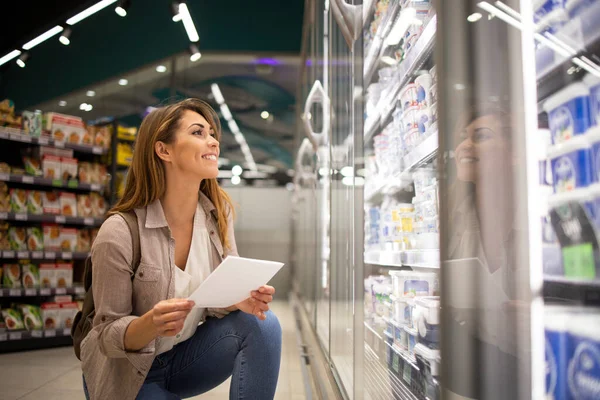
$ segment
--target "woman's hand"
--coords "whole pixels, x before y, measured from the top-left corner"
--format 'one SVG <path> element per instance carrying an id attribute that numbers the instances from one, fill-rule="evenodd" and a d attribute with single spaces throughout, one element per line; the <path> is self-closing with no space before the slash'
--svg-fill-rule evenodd
<path id="1" fill-rule="evenodd" d="M 158 336 L 162 336 L 169 337 L 174 336 L 180 332 L 183 328 L 184 322 L 186 318 L 194 306 L 195 302 L 184 299 L 170 299 L 168 300 L 161 301 L 154 306 L 151 312 L 152 318 L 152 322 Z"/>
<path id="2" fill-rule="evenodd" d="M 265 285 L 261 287 L 256 291 L 251 291 L 251 297 L 235 305 L 236 308 L 246 313 L 254 315 L 261 320 L 265 320 L 266 318 L 265 312 L 269 310 L 269 303 L 273 301 L 273 296 L 275 293 L 275 289 L 271 286 Z"/>

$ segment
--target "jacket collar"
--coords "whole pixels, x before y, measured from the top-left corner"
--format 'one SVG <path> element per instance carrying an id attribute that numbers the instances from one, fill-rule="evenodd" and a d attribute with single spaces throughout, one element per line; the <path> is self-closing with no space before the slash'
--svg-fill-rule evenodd
<path id="1" fill-rule="evenodd" d="M 147 206 L 147 210 L 145 227 L 149 229 L 168 227 L 168 225 L 161 202 L 157 199 Z M 199 199 L 198 201 L 204 212 L 208 219 L 211 213 L 216 213 L 216 208 L 210 199 L 203 193 L 199 191 Z"/>

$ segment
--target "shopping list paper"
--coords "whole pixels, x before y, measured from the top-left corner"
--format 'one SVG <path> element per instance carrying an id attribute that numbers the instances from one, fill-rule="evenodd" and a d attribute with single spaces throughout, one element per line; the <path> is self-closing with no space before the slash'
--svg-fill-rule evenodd
<path id="1" fill-rule="evenodd" d="M 283 263 L 238 257 L 232 256 L 228 256 L 220 265 L 192 294 L 188 299 L 195 301 L 195 307 L 209 308 L 225 308 L 236 304 L 246 299 L 251 296 L 251 291 L 256 290 L 263 285 L 267 284 L 274 275 L 283 267 Z"/>

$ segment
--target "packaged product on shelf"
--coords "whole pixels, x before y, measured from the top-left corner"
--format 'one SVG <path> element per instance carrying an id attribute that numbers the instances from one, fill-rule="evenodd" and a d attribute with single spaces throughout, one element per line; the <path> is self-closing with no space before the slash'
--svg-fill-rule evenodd
<path id="1" fill-rule="evenodd" d="M 600 182 L 600 125 L 593 127 L 589 129 L 585 136 L 589 143 L 590 144 L 591 158 L 590 162 L 592 171 L 592 179 L 596 182 Z M 540 170 L 545 164 L 540 163 Z M 544 176 L 545 178 L 546 171 L 544 167 Z M 545 179 L 549 181 L 550 176 Z M 542 171 L 539 172 L 542 174 Z"/>
<path id="2" fill-rule="evenodd" d="M 45 264 L 40 264 L 39 269 L 40 281 L 42 287 L 57 287 L 56 270 L 56 265 L 52 263 L 43 263 Z"/>
<path id="3" fill-rule="evenodd" d="M 121 166 L 130 166 L 132 161 L 133 153 L 133 147 L 131 143 L 119 143 L 117 146 L 117 164 Z"/>
<path id="4" fill-rule="evenodd" d="M 589 97 L 591 121 L 592 125 L 600 125 L 600 78 L 595 76 L 596 75 L 588 74 L 583 79 L 584 84 L 588 87 L 590 93 Z"/>
<path id="5" fill-rule="evenodd" d="M 10 165 L 4 162 L 0 162 L 0 173 L 9 173 L 11 172 L 11 168 Z"/>
<path id="6" fill-rule="evenodd" d="M 392 278 L 394 297 L 404 297 L 427 296 L 434 295 L 439 285 L 438 282 L 437 274 L 431 273 L 408 271 L 390 271 L 389 273 Z"/>
<path id="7" fill-rule="evenodd" d="M 77 195 L 77 215 L 80 217 L 91 217 L 93 214 L 92 205 L 92 201 L 90 196 L 86 194 L 80 194 L 82 195 Z"/>
<path id="8" fill-rule="evenodd" d="M 417 105 L 422 108 L 425 108 L 432 104 L 433 104 L 429 96 L 432 83 L 432 79 L 431 75 L 426 73 L 418 76 L 415 80 L 416 91 L 417 93 Z"/>
<path id="9" fill-rule="evenodd" d="M 76 251 L 77 243 L 77 229 L 73 228 L 69 228 L 61 227 L 60 230 L 60 250 L 70 252 Z"/>
<path id="10" fill-rule="evenodd" d="M 432 169 L 421 168 L 413 173 L 413 177 L 415 189 L 416 196 L 422 196 L 424 189 L 429 187 L 434 184 L 435 184 L 436 180 L 436 170 Z"/>
<path id="11" fill-rule="evenodd" d="M 44 213 L 43 206 L 43 192 L 35 190 L 29 190 L 27 198 L 27 213 L 37 215 Z"/>
<path id="12" fill-rule="evenodd" d="M 22 317 L 19 311 L 11 308 L 2 309 L 2 314 L 5 323 L 8 330 L 21 330 L 25 328 Z"/>
<path id="13" fill-rule="evenodd" d="M 44 155 L 42 158 L 42 163 L 43 177 L 51 179 L 61 179 L 62 177 L 61 162 L 59 157 L 51 155 Z"/>
<path id="14" fill-rule="evenodd" d="M 77 217 L 77 199 L 75 194 L 73 193 L 61 192 L 59 196 L 60 205 L 61 209 L 61 214 L 65 216 L 70 216 Z"/>
<path id="15" fill-rule="evenodd" d="M 21 288 L 21 268 L 19 264 L 3 264 L 3 272 L 2 277 L 3 281 L 3 286 L 9 288 Z"/>
<path id="16" fill-rule="evenodd" d="M 581 81 L 570 85 L 561 90 L 546 100 L 543 106 L 544 111 L 548 113 L 549 126 L 552 133 L 552 140 L 553 144 L 558 144 L 567 141 L 575 136 L 585 134 L 591 125 L 590 116 L 590 91 Z"/>
<path id="17" fill-rule="evenodd" d="M 27 227 L 27 246 L 28 250 L 32 251 L 36 251 L 43 250 L 44 246 L 44 242 L 43 231 L 38 227 Z"/>
<path id="18" fill-rule="evenodd" d="M 79 310 L 76 302 L 71 302 L 67 303 L 60 303 L 60 312 L 61 316 L 60 319 L 62 324 L 62 328 L 69 328 L 69 329 L 73 326 L 73 322 L 75 317 Z"/>
<path id="19" fill-rule="evenodd" d="M 425 106 L 420 108 L 416 111 L 415 117 L 417 128 L 422 139 L 427 136 L 427 134 L 432 132 L 428 129 L 431 125 L 432 121 L 431 109 Z"/>
<path id="20" fill-rule="evenodd" d="M 44 246 L 45 250 L 52 251 L 59 251 L 61 247 L 61 229 L 59 225 L 53 224 L 43 224 L 44 242 Z"/>
<path id="21" fill-rule="evenodd" d="M 411 308 L 408 303 L 409 298 L 403 297 L 394 297 L 394 299 L 392 300 L 394 312 L 394 321 L 399 324 L 403 325 L 407 324 L 410 319 Z"/>
<path id="22" fill-rule="evenodd" d="M 21 266 L 22 272 L 22 281 L 23 287 L 27 288 L 31 288 L 36 287 L 40 285 L 40 279 L 39 268 L 34 264 L 26 263 Z"/>
<path id="23" fill-rule="evenodd" d="M 44 329 L 60 329 L 60 304 L 47 302 L 41 304 L 42 317 Z"/>
<path id="24" fill-rule="evenodd" d="M 117 131 L 117 135 L 118 139 L 125 140 L 131 140 L 131 141 L 135 140 L 135 139 L 137 135 L 137 128 L 135 127 L 126 127 L 119 125 L 118 124 Z"/>
<path id="25" fill-rule="evenodd" d="M 537 33 L 545 32 L 554 33 L 560 29 L 569 19 L 568 13 L 565 7 L 566 1 L 564 0 L 548 0 L 544 2 L 540 2 L 539 7 L 534 7 L 534 15 L 535 29 Z"/>
<path id="26" fill-rule="evenodd" d="M 45 121 L 44 126 L 51 134 L 52 138 L 58 141 L 66 141 L 72 144 L 80 144 L 83 137 L 86 133 L 85 126 L 82 119 L 78 117 L 50 112 L 43 116 Z"/>
<path id="27" fill-rule="evenodd" d="M 11 114 L 14 114 L 14 102 L 9 99 L 5 99 L 0 102 L 0 112 Z"/>
<path id="28" fill-rule="evenodd" d="M 42 116 L 41 112 L 37 111 L 33 112 L 29 111 L 22 111 L 22 128 L 26 134 L 36 137 L 40 137 L 42 130 Z"/>
<path id="29" fill-rule="evenodd" d="M 429 129 L 431 133 L 437 133 L 438 131 L 437 126 L 438 116 L 437 101 L 430 106 L 431 118 L 431 124 Z M 434 127 L 434 123 L 435 125 L 436 123 L 435 128 Z"/>
<path id="30" fill-rule="evenodd" d="M 34 176 L 43 176 L 43 172 L 41 164 L 39 160 L 33 157 L 25 156 L 24 155 L 23 160 L 24 167 L 26 174 Z"/>
<path id="31" fill-rule="evenodd" d="M 55 147 L 41 146 L 38 148 L 33 150 L 31 154 L 37 158 L 42 159 L 46 156 L 54 156 L 60 158 L 74 158 L 74 150 L 70 149 L 57 148 Z"/>
<path id="32" fill-rule="evenodd" d="M 71 287 L 73 284 L 73 263 L 56 263 L 56 269 L 57 287 Z"/>
<path id="33" fill-rule="evenodd" d="M 86 252 L 90 251 L 91 245 L 90 231 L 87 229 L 81 229 L 77 230 L 77 246 L 76 251 L 81 252 Z"/>
<path id="34" fill-rule="evenodd" d="M 86 162 L 79 162 L 78 169 L 78 179 L 80 183 L 87 183 L 85 184 L 94 183 L 92 180 L 92 176 L 93 172 L 92 168 L 92 163 Z"/>
<path id="35" fill-rule="evenodd" d="M 94 136 L 94 145 L 102 147 L 107 149 L 110 148 L 111 142 L 111 128 L 108 126 L 100 126 L 102 127 L 95 126 L 91 126 L 88 128 L 91 134 Z"/>
<path id="36" fill-rule="evenodd" d="M 568 359 L 569 355 L 568 342 L 568 330 L 570 315 L 572 307 L 555 306 L 549 305 L 544 307 L 545 343 L 546 385 L 546 398 L 551 399 L 567 399 L 568 387 L 567 383 Z"/>
<path id="37" fill-rule="evenodd" d="M 46 214 L 60 214 L 61 210 L 60 198 L 58 192 L 43 192 L 42 200 L 43 208 L 43 212 Z"/>
<path id="38" fill-rule="evenodd" d="M 414 359 L 415 355 L 414 350 L 418 342 L 418 332 L 416 329 L 408 327 L 409 326 L 404 326 L 404 330 L 408 335 L 408 353 L 410 357 L 410 358 Z"/>
<path id="39" fill-rule="evenodd" d="M 441 373 L 440 368 L 441 360 L 440 351 L 430 349 L 420 344 L 416 344 L 414 351 L 420 373 L 419 375 L 420 385 L 424 390 L 424 393 L 427 399 L 432 400 L 436 400 L 441 399 L 440 386 L 438 379 Z"/>
<path id="40" fill-rule="evenodd" d="M 28 331 L 37 330 L 41 330 L 43 327 L 43 323 L 41 309 L 39 306 L 31 305 L 20 305 L 19 310 L 23 318 L 23 322 L 25 327 Z"/>
<path id="41" fill-rule="evenodd" d="M 409 108 L 417 105 L 417 92 L 415 83 L 410 83 L 403 88 L 400 93 L 399 98 L 399 105 L 403 112 Z"/>
<path id="42" fill-rule="evenodd" d="M 582 136 L 578 136 L 551 147 L 548 151 L 548 156 L 551 161 L 551 165 L 553 176 L 553 184 L 555 193 L 561 193 L 588 186 L 593 182 L 592 176 L 591 153 L 590 145 L 586 137 Z"/>
<path id="43" fill-rule="evenodd" d="M 96 193 L 90 193 L 92 208 L 92 215 L 95 217 L 101 217 L 106 213 L 107 209 L 106 202 L 104 198 L 100 194 Z"/>
<path id="44" fill-rule="evenodd" d="M 597 399 L 599 394 L 600 382 L 600 333 L 597 328 L 600 326 L 600 313 L 592 311 L 588 311 L 572 315 L 569 320 L 568 333 L 568 372 L 567 379 L 570 399 Z"/>
<path id="45" fill-rule="evenodd" d="M 8 231 L 9 231 L 9 227 L 8 223 L 0 221 L 0 250 L 11 250 L 11 248 Z"/>
<path id="46" fill-rule="evenodd" d="M 15 226 L 9 228 L 8 234 L 11 250 L 20 251 L 27 250 L 27 233 L 26 228 L 22 227 L 13 227 Z"/>
<path id="47" fill-rule="evenodd" d="M 67 158 L 63 157 L 61 160 L 61 176 L 63 180 L 77 179 L 78 173 L 78 160 L 73 158 Z"/>
<path id="48" fill-rule="evenodd" d="M 413 319 L 419 335 L 418 342 L 432 349 L 439 349 L 441 339 L 440 334 L 440 298 L 436 296 L 431 297 L 419 297 L 415 299 L 415 306 Z"/>
<path id="49" fill-rule="evenodd" d="M 27 212 L 27 190 L 20 189 L 16 189 L 12 188 L 14 189 L 10 189 L 11 205 L 11 211 L 18 213 L 22 213 Z"/>
<path id="50" fill-rule="evenodd" d="M 429 74 L 431 75 L 432 81 L 432 85 L 436 85 L 437 83 L 437 69 L 435 65 L 429 70 Z"/>
<path id="51" fill-rule="evenodd" d="M 11 211 L 11 201 L 10 191 L 7 186 L 5 182 L 0 182 L 0 212 L 7 212 Z"/>
<path id="52" fill-rule="evenodd" d="M 108 180 L 108 175 L 107 168 L 105 165 L 96 163 L 92 166 L 94 167 L 95 179 L 96 181 L 93 183 L 97 183 L 101 185 L 106 185 Z"/>
<path id="53" fill-rule="evenodd" d="M 12 174 L 21 176 L 25 175 L 25 170 L 24 168 L 12 166 L 10 172 Z"/>

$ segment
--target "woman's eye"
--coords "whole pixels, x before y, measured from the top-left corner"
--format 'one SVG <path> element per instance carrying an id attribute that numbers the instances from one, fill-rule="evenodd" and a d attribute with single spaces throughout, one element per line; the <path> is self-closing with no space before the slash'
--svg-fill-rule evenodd
<path id="1" fill-rule="evenodd" d="M 473 138 L 474 142 L 478 142 L 485 141 L 491 139 L 494 135 L 494 131 L 488 128 L 480 128 L 475 131 Z"/>
<path id="2" fill-rule="evenodd" d="M 198 130 L 191 133 L 194 135 L 202 135 L 202 131 Z"/>

